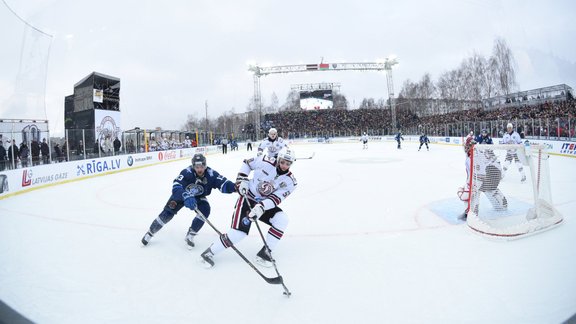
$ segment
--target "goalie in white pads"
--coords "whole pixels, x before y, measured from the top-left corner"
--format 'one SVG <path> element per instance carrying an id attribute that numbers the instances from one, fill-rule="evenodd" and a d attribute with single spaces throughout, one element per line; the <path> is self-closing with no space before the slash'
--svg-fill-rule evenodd
<path id="1" fill-rule="evenodd" d="M 465 212 L 459 217 L 462 220 L 466 220 L 468 212 L 471 210 L 478 215 L 479 197 L 470 197 L 470 184 L 479 189 L 475 192 L 483 192 L 486 196 L 496 211 L 502 211 L 506 210 L 508 206 L 507 199 L 498 187 L 502 178 L 502 169 L 501 164 L 497 157 L 491 149 L 485 149 L 474 155 L 474 169 L 472 174 L 470 174 L 470 166 L 471 160 L 470 158 L 475 142 L 470 136 L 465 143 L 465 151 L 467 154 L 466 162 L 467 180 L 465 188 L 460 188 L 458 192 L 460 199 L 464 201 L 467 205 Z M 469 177 L 473 177 L 473 182 Z"/>
<path id="2" fill-rule="evenodd" d="M 266 156 L 258 156 L 244 161 L 238 174 L 236 183 L 240 196 L 236 202 L 232 220 L 231 228 L 228 233 L 224 234 L 200 255 L 204 264 L 210 267 L 214 266 L 213 257 L 233 244 L 235 245 L 247 236 L 254 221 L 260 221 L 271 226 L 266 235 L 266 243 L 271 251 L 276 248 L 288 225 L 288 217 L 279 206 L 296 188 L 297 182 L 290 168 L 295 159 L 294 151 L 284 147 L 278 154 L 277 159 Z M 256 262 L 267 267 L 272 266 L 272 260 L 264 245 L 261 250 L 257 253 Z M 253 172 L 253 177 L 249 179 L 249 174 Z"/>
<path id="3" fill-rule="evenodd" d="M 515 149 L 512 149 L 507 151 L 504 163 L 503 170 L 503 177 L 508 168 L 512 163 L 512 159 L 515 162 L 521 175 L 521 182 L 523 182 L 527 179 L 524 171 L 523 166 L 518 157 L 518 155 Z M 505 144 L 521 144 L 522 142 L 519 134 L 513 129 L 513 125 L 509 122 L 507 125 L 507 131 L 504 135 L 502 141 Z"/>

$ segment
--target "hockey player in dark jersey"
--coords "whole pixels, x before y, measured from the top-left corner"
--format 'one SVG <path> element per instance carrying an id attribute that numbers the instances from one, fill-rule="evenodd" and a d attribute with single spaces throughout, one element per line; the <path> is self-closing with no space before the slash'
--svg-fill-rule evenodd
<path id="1" fill-rule="evenodd" d="M 210 205 L 207 199 L 213 189 L 218 189 L 223 193 L 231 193 L 235 192 L 235 184 L 227 179 L 216 171 L 207 166 L 206 159 L 203 154 L 198 153 L 193 156 L 191 165 L 181 171 L 177 178 L 173 181 L 172 193 L 163 210 L 152 223 L 148 231 L 141 240 L 143 245 L 147 245 L 152 237 L 177 214 L 180 209 L 185 206 L 191 210 L 199 209 L 206 218 L 210 215 Z M 197 215 L 193 220 L 185 238 L 185 240 L 189 247 L 194 247 L 194 238 L 205 222 Z"/>
<path id="2" fill-rule="evenodd" d="M 400 130 L 395 137 L 395 139 L 397 142 L 397 149 L 401 149 L 401 139 L 403 142 L 404 138 L 402 137 L 402 133 Z"/>
<path id="3" fill-rule="evenodd" d="M 266 235 L 266 244 L 270 250 L 274 250 L 280 241 L 288 224 L 288 215 L 278 206 L 296 189 L 297 181 L 289 168 L 295 160 L 294 151 L 285 147 L 278 154 L 277 158 L 272 158 L 264 155 L 245 160 L 240 168 L 237 179 L 238 192 L 242 195 L 237 200 L 232 218 L 230 230 L 213 243 L 210 247 L 201 254 L 201 259 L 208 268 L 214 266 L 213 257 L 233 244 L 235 245 L 248 235 L 253 221 L 259 221 L 271 226 Z M 256 262 L 266 267 L 272 266 L 272 260 L 264 245 L 261 250 L 257 253 Z M 253 172 L 253 178 L 248 178 L 249 174 Z"/>
<path id="4" fill-rule="evenodd" d="M 419 152 L 423 144 L 425 144 L 428 151 L 429 149 L 429 145 L 428 145 L 430 142 L 426 134 L 424 132 L 420 137 L 419 139 L 420 143 L 418 150 Z"/>
<path id="5" fill-rule="evenodd" d="M 493 144 L 493 141 L 488 132 L 485 128 L 481 132 L 481 134 L 477 136 L 475 140 L 477 144 Z"/>

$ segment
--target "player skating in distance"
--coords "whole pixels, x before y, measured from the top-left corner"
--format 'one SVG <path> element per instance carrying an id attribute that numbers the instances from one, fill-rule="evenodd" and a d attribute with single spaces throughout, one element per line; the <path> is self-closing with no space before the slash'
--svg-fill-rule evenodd
<path id="1" fill-rule="evenodd" d="M 368 149 L 368 136 L 366 132 L 364 132 L 361 138 L 361 140 L 363 144 L 363 149 Z"/>
<path id="2" fill-rule="evenodd" d="M 183 206 L 193 210 L 197 207 L 203 214 L 207 218 L 210 214 L 210 205 L 207 199 L 213 189 L 218 189 L 223 193 L 231 193 L 235 192 L 235 184 L 227 179 L 216 171 L 207 166 L 206 159 L 203 154 L 197 153 L 192 158 L 191 165 L 181 171 L 177 178 L 173 181 L 172 194 L 161 212 L 150 226 L 148 231 L 141 240 L 143 245 L 147 245 L 153 236 L 176 215 Z M 189 247 L 194 247 L 194 237 L 200 230 L 204 224 L 202 218 L 197 216 L 193 220 L 191 225 L 185 237 L 185 240 Z"/>
<path id="3" fill-rule="evenodd" d="M 484 129 L 480 132 L 482 133 L 476 137 L 475 141 L 479 144 L 493 144 L 493 141 L 488 132 L 486 129 Z"/>
<path id="4" fill-rule="evenodd" d="M 521 182 L 524 182 L 526 179 L 526 177 L 523 166 L 518 157 L 517 150 L 515 149 L 507 150 L 507 151 L 503 167 L 503 176 L 504 176 L 508 168 L 511 164 L 513 159 L 516 164 L 521 175 Z M 507 130 L 502 139 L 503 144 L 521 144 L 522 142 L 520 136 L 514 129 L 512 123 L 507 123 Z"/>
<path id="5" fill-rule="evenodd" d="M 405 140 L 404 139 L 402 136 L 402 132 L 400 131 L 396 134 L 395 139 L 397 142 L 397 149 L 401 149 L 401 141 Z"/>
<path id="6" fill-rule="evenodd" d="M 283 148 L 275 159 L 264 155 L 245 160 L 240 168 L 236 182 L 240 196 L 235 205 L 230 230 L 221 236 L 207 249 L 201 255 L 202 262 L 208 267 L 214 266 L 213 257 L 233 244 L 235 245 L 247 236 L 254 221 L 259 221 L 270 225 L 265 241 L 271 252 L 276 248 L 288 225 L 288 215 L 278 206 L 296 190 L 297 182 L 290 168 L 295 159 L 294 152 L 288 148 Z M 261 250 L 257 253 L 256 262 L 267 267 L 272 265 L 272 260 L 264 245 Z M 252 178 L 248 177 L 252 174 Z"/>
<path id="7" fill-rule="evenodd" d="M 418 150 L 419 152 L 421 148 L 423 144 L 425 144 L 428 151 L 429 151 L 429 143 L 430 143 L 429 139 L 425 133 L 424 133 L 420 136 L 419 140 L 420 144 Z"/>
<path id="8" fill-rule="evenodd" d="M 278 153 L 282 148 L 287 147 L 287 145 L 283 138 L 278 136 L 278 132 L 277 132 L 276 128 L 270 128 L 268 132 L 268 137 L 263 140 L 260 144 L 257 151 L 258 156 L 265 154 L 270 157 L 276 157 Z"/>

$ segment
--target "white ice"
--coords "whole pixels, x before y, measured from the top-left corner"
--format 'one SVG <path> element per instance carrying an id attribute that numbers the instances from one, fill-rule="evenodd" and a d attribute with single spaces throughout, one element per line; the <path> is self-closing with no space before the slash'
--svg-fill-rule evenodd
<path id="1" fill-rule="evenodd" d="M 183 160 L 45 188 L 0 201 L 0 299 L 35 322 L 43 323 L 394 323 L 559 323 L 576 314 L 576 224 L 573 212 L 576 208 L 576 159 L 551 156 L 551 172 L 554 203 L 565 219 L 562 225 L 540 234 L 513 241 L 493 241 L 472 233 L 465 225 L 454 221 L 463 206 L 456 196 L 457 189 L 465 181 L 464 157 L 461 147 L 432 144 L 430 151 L 417 151 L 416 143 L 404 143 L 402 150 L 397 150 L 394 143 L 379 143 L 372 141 L 364 151 L 361 143 L 294 145 L 297 155 L 304 156 L 315 151 L 314 159 L 297 161 L 291 168 L 299 183 L 297 191 L 281 205 L 291 219 L 286 234 L 274 252 L 279 270 L 292 294 L 291 298 L 283 297 L 281 286 L 268 284 L 230 249 L 215 257 L 216 266 L 208 271 L 199 264 L 199 254 L 218 238 L 207 224 L 197 237 L 195 250 L 187 250 L 184 238 L 193 216 L 191 211 L 184 209 L 154 237 L 148 247 L 142 247 L 140 240 L 169 197 L 173 180 L 189 160 Z M 209 198 L 212 208 L 210 220 L 222 231 L 228 230 L 236 194 L 226 195 L 216 191 Z M 207 156 L 211 167 L 233 180 L 243 159 L 253 153 L 242 151 Z M 250 235 L 237 247 L 252 260 L 262 244 L 254 227 Z M 271 269 L 262 269 L 269 277 L 276 276 Z"/>

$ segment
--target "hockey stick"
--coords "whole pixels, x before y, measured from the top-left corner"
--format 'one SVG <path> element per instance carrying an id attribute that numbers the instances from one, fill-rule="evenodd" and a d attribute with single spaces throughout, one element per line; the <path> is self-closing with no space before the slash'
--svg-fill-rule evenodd
<path id="1" fill-rule="evenodd" d="M 274 268 L 279 278 L 282 278 L 277 268 L 275 260 L 272 255 L 269 247 L 264 237 L 261 229 L 258 223 L 258 220 L 255 220 L 254 222 L 257 228 L 268 254 L 269 255 Z M 286 286 L 283 281 L 281 283 L 284 289 L 284 290 L 283 294 L 290 298 L 291 294 L 291 293 Z M 251 211 L 253 209 L 252 208 L 249 203 L 247 198 L 246 195 L 242 195 L 247 201 L 248 206 Z"/>
<path id="2" fill-rule="evenodd" d="M 239 256 L 269 284 L 283 284 L 283 279 L 279 274 L 278 277 L 271 278 L 267 277 L 259 271 L 257 267 L 246 258 L 230 241 L 230 246 Z M 212 227 L 221 238 L 223 234 L 208 220 L 198 208 L 195 208 L 195 212 L 211 227 Z"/>
<path id="3" fill-rule="evenodd" d="M 295 160 L 311 159 L 315 156 L 315 152 L 313 152 L 310 156 L 304 157 L 296 157 Z"/>

